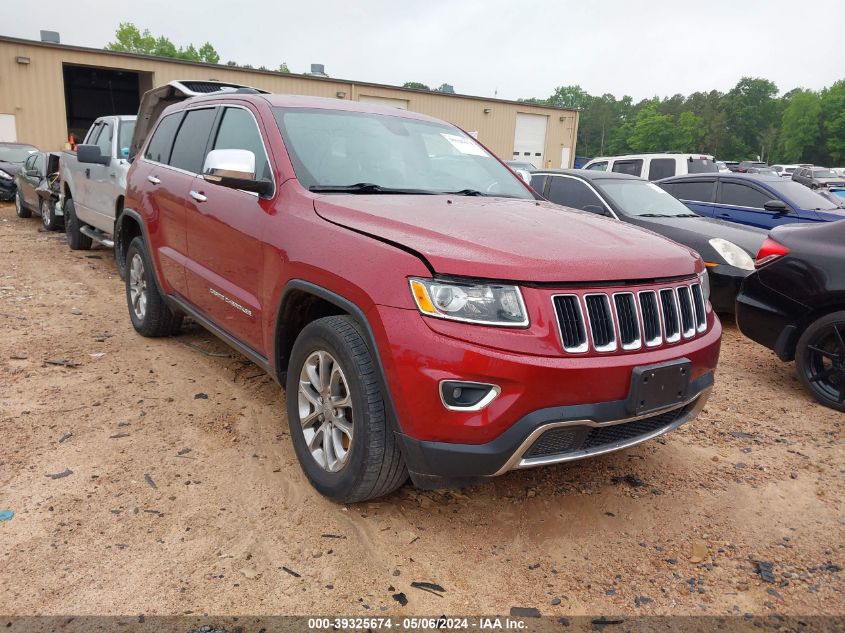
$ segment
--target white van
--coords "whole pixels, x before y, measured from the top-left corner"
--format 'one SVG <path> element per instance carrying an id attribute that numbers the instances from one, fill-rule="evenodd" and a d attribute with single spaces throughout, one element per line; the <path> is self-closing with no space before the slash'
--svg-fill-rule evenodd
<path id="1" fill-rule="evenodd" d="M 715 173 L 719 171 L 713 156 L 700 154 L 663 153 L 630 155 L 611 157 L 598 157 L 585 164 L 584 169 L 599 171 L 608 171 L 627 174 L 648 179 L 652 181 L 679 175 L 706 173 Z"/>

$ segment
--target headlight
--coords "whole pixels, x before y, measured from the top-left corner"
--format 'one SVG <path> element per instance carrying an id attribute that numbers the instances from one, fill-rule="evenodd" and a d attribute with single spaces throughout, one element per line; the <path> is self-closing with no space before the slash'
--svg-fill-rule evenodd
<path id="1" fill-rule="evenodd" d="M 528 326 L 529 321 L 519 287 L 509 285 L 489 284 L 478 285 L 444 281 L 435 279 L 409 278 L 411 291 L 420 312 L 426 315 L 447 319 L 481 324 L 514 327 Z"/>
<path id="2" fill-rule="evenodd" d="M 750 255 L 743 249 L 732 242 L 719 238 L 711 238 L 709 243 L 729 265 L 745 270 L 754 270 L 754 262 Z"/>
<path id="3" fill-rule="evenodd" d="M 7 180 L 12 180 L 13 176 L 7 172 L 3 170 L 0 170 L 0 179 Z"/>
<path id="4" fill-rule="evenodd" d="M 701 289 L 703 297 L 705 303 L 709 300 L 710 294 L 710 287 L 709 276 L 707 270 L 703 270 L 698 276 Z"/>

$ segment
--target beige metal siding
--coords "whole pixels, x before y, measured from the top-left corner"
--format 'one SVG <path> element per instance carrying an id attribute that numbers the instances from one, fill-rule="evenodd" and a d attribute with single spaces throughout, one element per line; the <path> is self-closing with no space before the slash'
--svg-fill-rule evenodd
<path id="1" fill-rule="evenodd" d="M 0 113 L 16 114 L 18 141 L 32 143 L 46 150 L 60 149 L 68 139 L 62 67 L 67 64 L 109 68 L 150 73 L 152 85 L 160 85 L 175 79 L 214 79 L 250 85 L 274 92 L 359 100 L 360 95 L 407 101 L 410 110 L 427 114 L 450 122 L 469 132 L 478 132 L 478 139 L 503 159 L 512 159 L 517 112 L 548 116 L 545 153 L 546 166 L 559 167 L 563 148 L 570 147 L 570 162 L 574 159 L 578 112 L 460 95 L 451 95 L 330 79 L 321 79 L 300 75 L 289 75 L 157 59 L 75 47 L 53 46 L 0 38 Z M 17 56 L 30 58 L 29 65 L 16 63 Z M 141 84 L 150 80 L 145 76 Z"/>

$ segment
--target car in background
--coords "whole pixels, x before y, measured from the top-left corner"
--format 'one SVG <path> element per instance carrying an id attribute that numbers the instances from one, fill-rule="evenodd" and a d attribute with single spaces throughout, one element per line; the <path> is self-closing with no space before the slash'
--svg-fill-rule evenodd
<path id="1" fill-rule="evenodd" d="M 31 217 L 32 210 L 38 212 L 45 229 L 49 231 L 55 230 L 60 227 L 61 222 L 55 213 L 55 205 L 58 199 L 59 185 L 59 152 L 35 152 L 28 156 L 22 169 L 18 171 L 15 180 L 16 187 L 15 200 L 15 206 L 18 217 L 25 218 Z"/>
<path id="2" fill-rule="evenodd" d="M 712 305 L 717 312 L 733 313 L 737 292 L 744 277 L 754 270 L 753 258 L 766 238 L 766 231 L 694 214 L 682 203 L 655 184 L 630 175 L 582 170 L 540 170 L 532 174 L 531 186 L 545 198 L 554 203 L 608 217 L 645 228 L 686 246 L 699 253 L 705 262 L 710 280 Z"/>
<path id="3" fill-rule="evenodd" d="M 820 403 L 845 413 L 845 274 L 845 221 L 824 225 L 792 225 L 779 227 L 772 231 L 756 256 L 757 271 L 745 278 L 737 302 L 737 321 L 740 331 L 749 338 L 774 351 L 785 363 L 794 360 L 798 376 L 805 387 Z"/>
<path id="4" fill-rule="evenodd" d="M 739 162 L 737 161 L 723 161 L 728 170 L 732 172 L 737 172 L 738 170 Z"/>
<path id="5" fill-rule="evenodd" d="M 798 169 L 806 167 L 812 167 L 812 164 L 777 164 L 770 167 L 776 171 L 779 176 L 787 178 L 791 178 L 792 174 Z"/>
<path id="6" fill-rule="evenodd" d="M 656 183 L 682 201 L 694 212 L 705 217 L 713 217 L 766 229 L 785 223 L 812 222 L 830 222 L 845 219 L 845 212 L 837 205 L 798 183 L 776 176 L 733 173 L 674 177 Z"/>
<path id="7" fill-rule="evenodd" d="M 719 170 L 712 155 L 668 153 L 661 154 L 655 153 L 609 157 L 599 157 L 592 160 L 583 167 L 586 170 L 622 173 L 647 179 L 653 181 L 677 175 L 704 173 L 715 173 Z"/>
<path id="8" fill-rule="evenodd" d="M 14 199 L 16 190 L 15 177 L 24 164 L 28 157 L 32 154 L 39 151 L 35 146 L 17 143 L 0 143 L 0 200 L 4 200 L 8 201 Z"/>
<path id="9" fill-rule="evenodd" d="M 778 172 L 770 167 L 751 167 L 747 169 L 746 173 L 751 174 L 757 174 L 775 176 L 781 176 Z"/>
<path id="10" fill-rule="evenodd" d="M 759 161 L 741 161 L 737 167 L 737 172 L 742 173 L 747 173 L 748 169 L 754 167 L 758 168 L 763 167 L 768 167 L 767 163 Z"/>
<path id="11" fill-rule="evenodd" d="M 813 189 L 819 189 L 832 186 L 839 187 L 845 187 L 845 180 L 832 169 L 822 167 L 798 168 L 792 175 L 792 180 Z"/>
<path id="12" fill-rule="evenodd" d="M 845 167 L 836 167 L 831 169 L 838 174 L 841 177 L 845 178 Z"/>
<path id="13" fill-rule="evenodd" d="M 845 208 L 845 187 L 838 187 L 832 186 L 827 188 L 822 188 L 815 190 L 817 194 L 836 204 L 841 208 Z"/>
<path id="14" fill-rule="evenodd" d="M 729 173 L 732 171 L 729 167 L 726 161 L 716 161 L 717 168 L 719 173 Z"/>

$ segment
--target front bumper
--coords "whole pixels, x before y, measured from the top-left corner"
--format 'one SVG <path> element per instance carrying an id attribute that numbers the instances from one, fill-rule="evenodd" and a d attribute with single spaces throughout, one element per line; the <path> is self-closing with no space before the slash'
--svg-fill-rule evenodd
<path id="1" fill-rule="evenodd" d="M 522 418 L 495 440 L 482 445 L 419 441 L 403 435 L 406 464 L 416 485 L 439 486 L 443 483 L 501 475 L 511 470 L 568 462 L 613 452 L 639 444 L 673 430 L 696 417 L 705 405 L 713 387 L 713 373 L 709 372 L 690 384 L 687 399 L 680 405 L 631 417 L 627 407 L 627 400 L 541 409 Z"/>
<path id="2" fill-rule="evenodd" d="M 16 185 L 15 180 L 10 180 L 0 179 L 0 200 L 8 201 L 13 199 L 17 188 Z"/>

